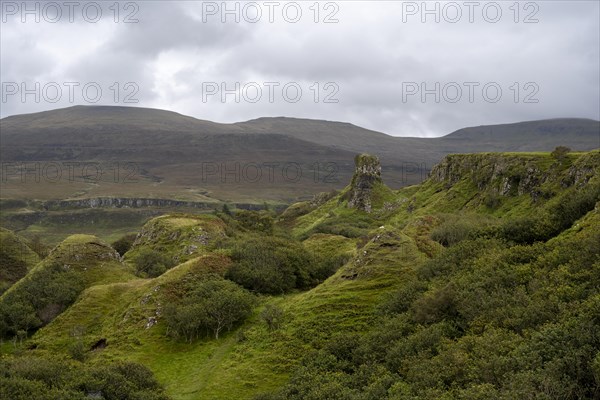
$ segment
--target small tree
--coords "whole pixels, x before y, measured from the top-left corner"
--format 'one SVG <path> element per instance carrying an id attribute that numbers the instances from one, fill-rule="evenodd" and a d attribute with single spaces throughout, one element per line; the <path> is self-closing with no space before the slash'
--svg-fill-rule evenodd
<path id="1" fill-rule="evenodd" d="M 164 314 L 169 333 L 177 337 L 182 337 L 190 343 L 195 339 L 203 335 L 211 333 L 217 339 L 224 330 L 229 330 L 236 324 L 242 321 L 250 315 L 252 306 L 254 302 L 254 298 L 251 294 L 234 283 L 223 279 L 211 279 L 197 285 L 179 301 L 167 305 Z"/>
<path id="2" fill-rule="evenodd" d="M 557 146 L 554 151 L 551 152 L 551 156 L 556 159 L 560 161 L 564 160 L 569 152 L 571 152 L 571 149 L 565 146 Z"/>
<path id="3" fill-rule="evenodd" d="M 244 319 L 250 314 L 253 301 L 250 294 L 236 285 L 226 281 L 212 281 L 214 285 L 208 285 L 203 289 L 207 291 L 204 303 L 205 320 L 204 322 L 207 328 L 211 329 L 216 339 L 218 339 L 221 332 L 225 329 L 230 330 L 235 323 Z"/>
<path id="4" fill-rule="evenodd" d="M 264 320 L 268 327 L 269 331 L 274 331 L 280 327 L 283 319 L 284 314 L 282 309 L 275 305 L 268 304 L 261 312 L 260 317 Z"/>

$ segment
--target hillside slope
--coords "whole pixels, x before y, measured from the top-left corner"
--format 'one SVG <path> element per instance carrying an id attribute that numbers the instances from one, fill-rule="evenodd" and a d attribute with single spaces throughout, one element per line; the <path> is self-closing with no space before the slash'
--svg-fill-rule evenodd
<path id="1" fill-rule="evenodd" d="M 187 343 L 169 334 L 169 303 L 187 287 L 198 284 L 207 276 L 228 277 L 236 261 L 235 244 L 273 241 L 272 232 L 256 230 L 259 214 L 220 215 L 206 220 L 224 228 L 225 241 L 155 278 L 129 280 L 92 286 L 82 292 L 75 303 L 23 344 L 40 353 L 65 354 L 74 339 L 70 333 L 76 329 L 90 363 L 106 360 L 132 360 L 148 365 L 173 399 L 322 399 L 326 398 L 367 399 L 493 398 L 506 399 L 557 395 L 567 398 L 592 398 L 597 395 L 595 377 L 600 349 L 596 331 L 600 280 L 600 151 L 553 156 L 547 153 L 452 155 L 434 168 L 427 182 L 394 192 L 380 185 L 378 158 L 359 156 L 353 182 L 339 193 L 321 197 L 321 201 L 297 205 L 281 216 L 274 232 L 280 241 L 290 234 L 327 259 L 341 259 L 328 279 L 311 289 L 291 291 L 280 295 L 260 295 L 250 317 L 219 339 L 206 337 Z M 179 215 L 149 224 L 138 246 L 173 251 L 189 245 L 176 239 L 198 224 L 198 217 Z M 282 312 L 278 325 L 266 324 L 265 309 Z M 249 256 L 261 264 L 260 252 Z"/>
<path id="2" fill-rule="evenodd" d="M 25 335 L 32 330 L 49 323 L 72 304 L 83 290 L 94 285 L 112 282 L 126 281 L 134 278 L 132 270 L 123 265 L 117 252 L 108 245 L 97 238 L 89 235 L 72 235 L 54 248 L 46 258 L 39 263 L 0 296 L 0 321 L 1 335 Z"/>
<path id="3" fill-rule="evenodd" d="M 76 176 L 70 187 L 52 182 L 70 196 L 89 197 L 97 193 L 114 193 L 117 188 L 136 191 L 138 197 L 155 193 L 186 193 L 190 185 L 204 188 L 213 198 L 222 199 L 247 192 L 255 195 L 268 188 L 275 194 L 273 198 L 283 199 L 275 188 L 284 184 L 286 188 L 286 199 L 325 188 L 339 188 L 351 177 L 353 154 L 364 152 L 378 155 L 384 163 L 383 179 L 389 185 L 395 188 L 422 181 L 427 171 L 445 155 L 451 153 L 491 151 L 549 151 L 560 145 L 569 146 L 575 150 L 590 150 L 600 147 L 600 122 L 581 119 L 560 119 L 468 128 L 434 139 L 394 137 L 346 123 L 292 118 L 263 118 L 232 124 L 223 124 L 199 120 L 168 111 L 130 107 L 90 106 L 77 106 L 39 113 L 13 116 L 0 120 L 1 158 L 7 162 L 62 162 L 137 163 L 136 177 L 141 181 L 135 185 L 114 185 L 112 170 L 101 180 L 101 188 L 86 186 L 83 177 Z M 275 171 L 276 179 L 239 179 L 228 186 L 220 179 L 201 179 L 204 163 L 226 164 L 227 170 L 236 170 L 232 164 L 237 162 L 242 164 L 297 163 L 302 166 L 303 177 L 291 186 L 279 177 L 281 171 Z M 52 191 L 45 195 L 43 190 L 28 186 L 29 193 L 40 199 L 65 198 Z M 12 179 L 5 183 L 5 197 L 20 197 L 19 187 Z M 47 189 L 48 183 L 43 180 L 36 185 Z"/>
<path id="4" fill-rule="evenodd" d="M 39 257 L 31 248 L 29 243 L 23 238 L 6 229 L 0 227 L 0 295 L 6 291 L 13 284 L 23 277 L 40 261 Z"/>

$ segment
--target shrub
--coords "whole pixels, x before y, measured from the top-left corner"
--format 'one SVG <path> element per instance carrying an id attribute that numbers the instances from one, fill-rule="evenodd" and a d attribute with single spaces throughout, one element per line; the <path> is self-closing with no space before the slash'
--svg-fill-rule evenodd
<path id="1" fill-rule="evenodd" d="M 4 289 L 0 286 L 0 295 L 14 283 L 26 275 L 28 270 L 27 264 L 24 260 L 2 251 L 0 251 L 0 284 L 5 284 Z"/>
<path id="2" fill-rule="evenodd" d="M 269 212 L 263 211 L 262 212 L 241 210 L 235 213 L 235 219 L 239 222 L 242 227 L 250 230 L 262 232 L 268 234 L 272 234 L 273 232 L 274 220 L 272 216 Z"/>
<path id="3" fill-rule="evenodd" d="M 155 250 L 147 248 L 142 248 L 136 256 L 134 261 L 136 269 L 138 275 L 152 278 L 159 276 L 175 265 L 175 262 L 169 257 Z"/>
<path id="4" fill-rule="evenodd" d="M 458 315 L 456 308 L 456 300 L 457 294 L 455 288 L 451 283 L 441 288 L 428 292 L 413 302 L 412 307 L 414 318 L 417 323 L 424 324 L 429 324 L 441 321 L 445 319 L 456 319 Z"/>
<path id="5" fill-rule="evenodd" d="M 92 365 L 77 363 L 71 361 L 35 356 L 25 355 L 20 357 L 4 358 L 0 364 L 0 399 L 27 400 L 33 399 L 40 400 L 79 400 L 89 398 L 101 398 L 105 400 L 139 399 L 150 400 L 168 400 L 161 386 L 157 383 L 150 370 L 140 364 L 129 362 L 122 362 L 99 365 Z"/>
<path id="6" fill-rule="evenodd" d="M 559 161 L 564 159 L 569 152 L 571 152 L 571 149 L 565 146 L 558 146 L 551 152 L 551 156 Z"/>
<path id="7" fill-rule="evenodd" d="M 587 213 L 593 210 L 597 201 L 600 199 L 600 185 L 596 184 L 594 185 L 589 185 L 579 190 L 573 190 L 564 194 L 556 203 L 549 207 L 546 213 L 541 213 L 531 216 L 530 215 L 511 219 L 505 222 L 500 228 L 500 236 L 508 240 L 518 243 L 530 244 L 539 241 L 546 241 L 572 226 L 572 224 Z"/>
<path id="8" fill-rule="evenodd" d="M 271 331 L 275 330 L 279 328 L 282 322 L 284 314 L 282 309 L 279 307 L 274 305 L 268 304 L 261 312 L 260 316 L 263 321 L 267 324 L 269 330 Z"/>
<path id="9" fill-rule="evenodd" d="M 69 355 L 75 360 L 83 362 L 87 357 L 87 352 L 84 343 L 79 339 L 71 343 L 68 348 Z"/>
<path id="10" fill-rule="evenodd" d="M 186 293 L 181 300 L 169 303 L 165 309 L 165 319 L 169 334 L 176 337 L 180 337 L 191 343 L 194 339 L 211 334 L 217 339 L 222 331 L 229 330 L 236 324 L 241 322 L 250 315 L 254 299 L 252 295 L 232 282 L 215 277 L 202 282 Z"/>
<path id="11" fill-rule="evenodd" d="M 314 260 L 311 265 L 310 274 L 314 281 L 315 285 L 324 281 L 333 274 L 351 258 L 351 254 L 338 254 L 336 255 L 314 254 Z"/>
<path id="12" fill-rule="evenodd" d="M 65 269 L 60 263 L 54 263 L 43 269 L 37 270 L 32 278 L 22 281 L 18 291 L 11 291 L 5 294 L 0 301 L 0 333 L 5 336 L 14 335 L 19 331 L 28 332 L 50 322 L 70 305 L 74 302 L 85 286 L 83 279 L 80 273 L 72 269 Z"/>
<path id="13" fill-rule="evenodd" d="M 39 257 L 43 259 L 44 258 L 49 254 L 52 248 L 52 247 L 44 243 L 39 235 L 35 234 L 31 239 L 30 242 L 30 246 L 29 246 Z"/>
<path id="14" fill-rule="evenodd" d="M 473 215 L 442 215 L 443 222 L 431 231 L 431 239 L 438 242 L 444 246 L 451 246 L 463 240 L 477 236 L 478 232 L 485 228 L 487 226 L 491 225 L 492 221 L 481 216 Z"/>
<path id="15" fill-rule="evenodd" d="M 231 256 L 234 263 L 225 277 L 252 291 L 269 294 L 279 294 L 287 292 L 295 288 L 307 288 L 314 280 L 310 273 L 314 260 L 301 244 L 293 241 L 274 237 L 264 237 L 260 238 L 254 238 L 234 243 Z"/>
<path id="16" fill-rule="evenodd" d="M 508 240 L 516 243 L 531 244 L 537 241 L 545 241 L 551 238 L 556 230 L 553 226 L 548 216 L 544 215 L 542 216 L 537 215 L 533 216 L 527 216 L 508 220 L 500 227 L 500 236 Z"/>

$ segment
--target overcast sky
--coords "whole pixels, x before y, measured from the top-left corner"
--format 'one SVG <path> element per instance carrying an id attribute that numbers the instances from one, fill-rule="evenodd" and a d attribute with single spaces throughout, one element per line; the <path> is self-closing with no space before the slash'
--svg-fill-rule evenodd
<path id="1" fill-rule="evenodd" d="M 218 122 L 235 122 L 266 116 L 284 116 L 344 121 L 397 136 L 440 136 L 466 126 L 560 117 L 600 118 L 600 10 L 598 1 L 474 2 L 427 2 L 428 15 L 421 2 L 380 1 L 290 2 L 183 2 L 149 1 L 121 2 L 116 8 L 113 2 L 29 3 L 26 11 L 20 2 L 2 1 L 1 45 L 2 117 L 82 104 L 126 105 L 159 108 Z"/>

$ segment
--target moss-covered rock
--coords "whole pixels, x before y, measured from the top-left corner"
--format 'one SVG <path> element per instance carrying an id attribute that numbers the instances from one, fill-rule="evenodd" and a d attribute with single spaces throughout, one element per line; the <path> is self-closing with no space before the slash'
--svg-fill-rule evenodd
<path id="1" fill-rule="evenodd" d="M 382 184 L 381 173 L 381 165 L 378 157 L 366 154 L 360 154 L 355 157 L 355 170 L 350 187 L 348 205 L 348 207 L 353 208 L 367 212 L 371 212 L 372 208 L 372 191 L 377 184 Z"/>
<path id="2" fill-rule="evenodd" d="M 158 217 L 147 222 L 137 236 L 130 251 L 125 254 L 125 261 L 133 261 L 143 248 L 148 248 L 162 253 L 170 258 L 175 265 L 207 253 L 217 242 L 226 237 L 226 224 L 218 217 L 206 214 L 198 215 L 175 214 Z"/>

